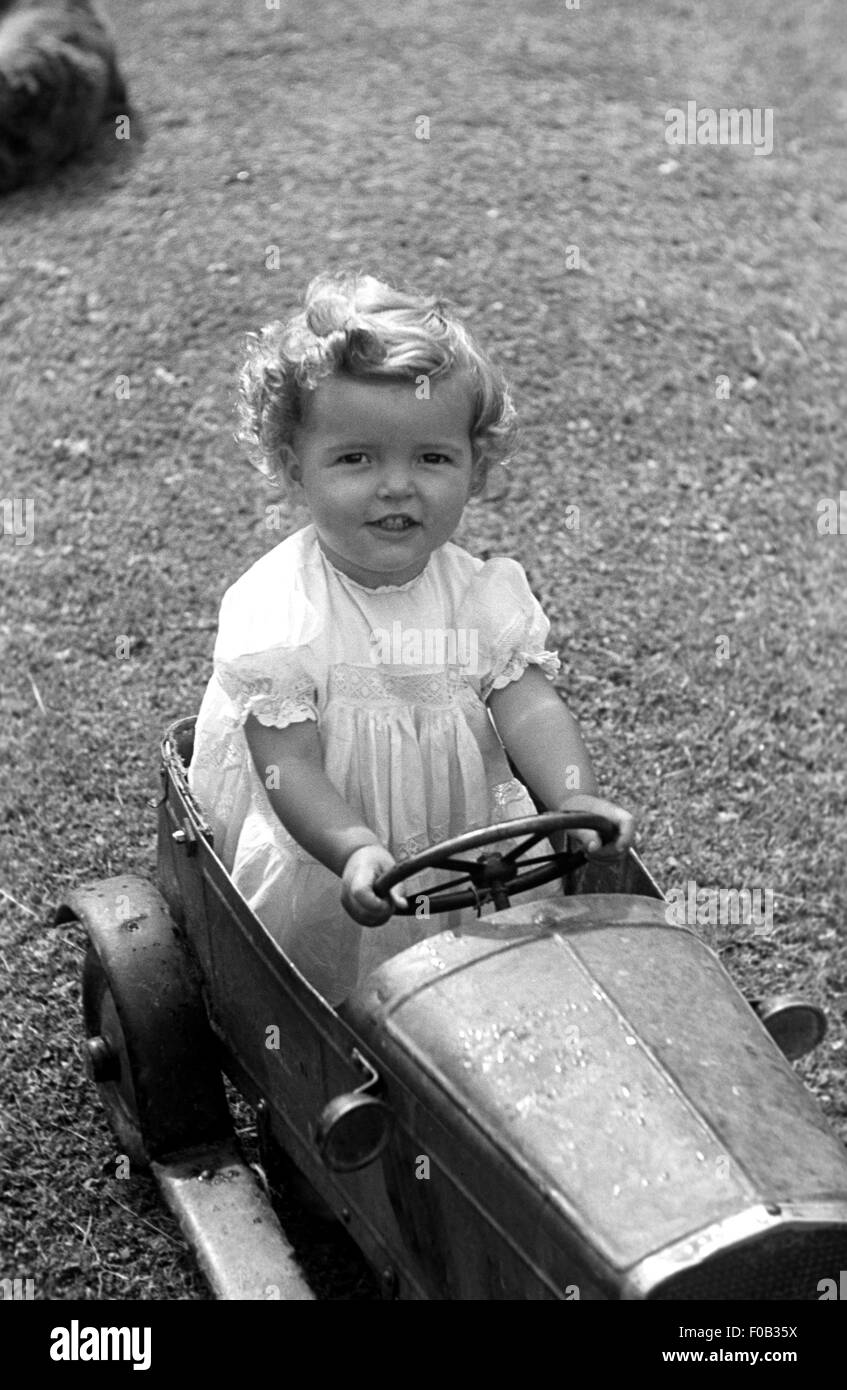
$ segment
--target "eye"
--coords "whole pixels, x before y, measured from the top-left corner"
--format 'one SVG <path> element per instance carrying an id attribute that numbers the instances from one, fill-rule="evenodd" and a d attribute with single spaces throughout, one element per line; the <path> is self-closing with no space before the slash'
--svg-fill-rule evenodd
<path id="1" fill-rule="evenodd" d="M 429 464 L 451 463 L 452 459 L 448 454 L 432 452 L 422 455 L 423 462 Z"/>
<path id="2" fill-rule="evenodd" d="M 359 451 L 345 454 L 339 457 L 336 462 L 353 466 L 358 465 L 366 461 L 368 456 L 363 452 Z"/>

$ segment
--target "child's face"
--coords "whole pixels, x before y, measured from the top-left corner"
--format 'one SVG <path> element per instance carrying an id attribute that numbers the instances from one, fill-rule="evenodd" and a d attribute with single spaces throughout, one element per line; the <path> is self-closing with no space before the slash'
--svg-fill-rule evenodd
<path id="1" fill-rule="evenodd" d="M 432 551 L 448 540 L 457 527 L 475 481 L 470 436 L 472 405 L 468 383 L 459 376 L 430 383 L 430 398 L 418 399 L 414 382 L 363 380 L 339 376 L 322 381 L 313 394 L 306 423 L 297 432 L 285 468 L 289 480 L 302 487 L 325 555 L 341 572 L 369 587 L 407 582 L 423 570 Z"/>

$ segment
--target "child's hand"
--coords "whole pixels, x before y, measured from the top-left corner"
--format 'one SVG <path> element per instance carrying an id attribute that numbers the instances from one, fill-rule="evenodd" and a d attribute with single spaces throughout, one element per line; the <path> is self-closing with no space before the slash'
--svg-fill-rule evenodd
<path id="1" fill-rule="evenodd" d="M 396 861 L 386 848 L 378 844 L 364 846 L 351 854 L 345 865 L 342 877 L 342 903 L 347 912 L 360 924 L 367 927 L 375 927 L 383 924 L 390 918 L 397 907 L 406 907 L 406 900 L 398 887 L 390 889 L 390 899 L 379 898 L 373 891 L 374 881 L 395 866 Z"/>
<path id="2" fill-rule="evenodd" d="M 616 839 L 607 845 L 602 845 L 598 832 L 588 829 L 567 831 L 568 836 L 577 842 L 582 850 L 593 859 L 607 860 L 619 857 L 634 844 L 635 822 L 632 815 L 618 806 L 599 797 L 582 793 L 576 793 L 564 801 L 558 809 L 570 812 L 584 811 L 602 815 L 614 823 L 618 831 Z"/>

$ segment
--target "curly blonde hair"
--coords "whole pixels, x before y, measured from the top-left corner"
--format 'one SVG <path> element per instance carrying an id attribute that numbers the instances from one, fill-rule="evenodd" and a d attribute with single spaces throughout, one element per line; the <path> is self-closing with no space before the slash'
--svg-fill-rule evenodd
<path id="1" fill-rule="evenodd" d="M 415 381 L 420 376 L 435 379 L 460 371 L 468 377 L 473 406 L 470 436 L 475 470 L 483 482 L 492 463 L 506 463 L 516 435 L 515 411 L 505 379 L 476 343 L 445 301 L 396 288 L 372 276 L 345 272 L 323 274 L 310 281 L 302 310 L 286 321 L 269 323 L 258 335 L 248 335 L 248 355 L 240 376 L 239 413 L 241 427 L 237 438 L 247 445 L 253 462 L 266 476 L 275 476 L 299 426 L 306 422 L 310 394 L 322 380 L 333 375 Z"/>

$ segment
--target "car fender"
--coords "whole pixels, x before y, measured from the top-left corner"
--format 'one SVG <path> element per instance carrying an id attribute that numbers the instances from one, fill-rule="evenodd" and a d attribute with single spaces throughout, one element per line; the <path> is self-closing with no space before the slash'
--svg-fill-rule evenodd
<path id="1" fill-rule="evenodd" d="M 160 893 L 150 881 L 137 876 L 125 875 L 82 886 L 70 892 L 56 911 L 56 923 L 76 921 L 84 926 L 107 979 L 121 1025 L 138 1106 L 139 1125 L 149 1157 L 156 1158 L 232 1136 L 231 1122 L 225 1099 L 217 1050 L 187 949 Z"/>

